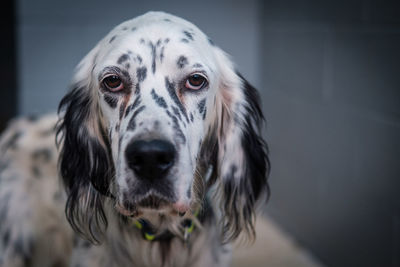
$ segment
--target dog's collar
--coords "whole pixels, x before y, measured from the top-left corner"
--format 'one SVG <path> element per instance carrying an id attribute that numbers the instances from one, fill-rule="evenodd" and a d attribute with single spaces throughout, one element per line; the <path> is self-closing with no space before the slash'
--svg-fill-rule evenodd
<path id="1" fill-rule="evenodd" d="M 156 241 L 169 240 L 176 236 L 171 232 L 172 231 L 166 230 L 158 235 L 156 235 L 154 230 L 151 226 L 149 222 L 144 219 L 140 218 L 133 221 L 136 228 L 138 228 L 141 232 L 143 238 L 148 241 Z M 188 240 L 194 229 L 195 228 L 194 223 L 192 219 L 184 219 L 181 224 L 182 228 L 184 229 L 183 238 L 185 242 L 188 241 Z M 193 214 L 196 218 L 199 214 L 199 210 L 195 210 L 197 211 Z"/>

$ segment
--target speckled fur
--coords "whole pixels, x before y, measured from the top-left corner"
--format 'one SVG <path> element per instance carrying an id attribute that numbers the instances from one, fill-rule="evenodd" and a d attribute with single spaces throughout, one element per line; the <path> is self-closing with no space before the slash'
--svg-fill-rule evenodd
<path id="1" fill-rule="evenodd" d="M 251 239 L 255 237 L 254 226 L 256 204 L 268 196 L 269 190 L 267 179 L 269 168 L 267 148 L 260 131 L 263 119 L 256 90 L 238 73 L 228 56 L 194 25 L 180 18 L 161 12 L 150 12 L 144 15 L 125 22 L 115 28 L 98 43 L 79 64 L 73 79 L 71 89 L 60 104 L 59 115 L 49 115 L 35 119 L 21 118 L 12 122 L 0 138 L 0 266 L 70 266 L 74 267 L 125 266 L 230 266 L 231 244 L 240 234 Z M 162 139 L 173 144 L 178 155 L 167 175 L 156 183 L 140 180 L 128 166 L 125 152 L 132 140 L 147 140 Z M 151 242 L 143 239 L 141 231 L 134 227 L 134 220 L 140 218 L 147 219 L 159 233 L 168 232 L 172 234 L 171 238 Z M 120 92 L 112 92 L 104 88 L 103 79 L 109 73 L 120 76 L 125 86 Z M 185 88 L 185 79 L 194 73 L 200 73 L 207 78 L 207 85 L 197 91 Z M 182 221 L 189 218 L 195 223 L 195 229 L 188 239 L 184 238 Z M 141 206 L 153 198 L 160 199 L 167 205 L 149 207 Z"/>

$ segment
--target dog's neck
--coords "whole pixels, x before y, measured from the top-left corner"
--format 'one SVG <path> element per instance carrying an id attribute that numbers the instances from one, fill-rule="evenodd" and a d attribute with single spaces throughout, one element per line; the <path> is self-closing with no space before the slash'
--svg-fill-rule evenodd
<path id="1" fill-rule="evenodd" d="M 195 218 L 189 217 L 191 218 L 183 218 L 178 226 L 174 223 L 175 228 L 179 228 L 171 230 L 171 226 L 164 222 L 166 221 L 165 216 L 159 215 L 157 219 L 159 227 L 155 227 L 151 222 L 145 219 L 141 218 L 137 219 L 133 219 L 133 223 L 137 229 L 141 232 L 144 239 L 148 241 L 158 241 L 171 239 L 175 237 L 182 238 L 186 242 L 188 241 L 191 234 L 195 228 L 195 224 L 194 220 L 196 220 L 199 212 L 197 210 L 194 215 Z M 180 231 L 177 235 L 175 230 Z"/>
<path id="2" fill-rule="evenodd" d="M 203 202 L 197 216 L 188 212 L 182 216 L 169 214 L 163 214 L 156 211 L 143 213 L 138 217 L 133 217 L 122 216 L 114 207 L 112 201 L 108 201 L 105 209 L 109 223 L 106 232 L 107 237 L 103 247 L 105 253 L 111 253 L 112 258 L 117 258 L 120 266 L 127 266 L 133 262 L 138 266 L 150 265 L 147 263 L 154 261 L 154 266 L 162 265 L 159 261 L 163 259 L 174 262 L 171 266 L 184 266 L 192 258 L 206 253 L 210 244 L 218 244 L 221 232 L 219 228 L 215 226 L 216 218 L 212 207 L 208 201 Z M 154 228 L 154 232 L 149 233 L 144 231 L 138 227 L 136 222 L 140 219 L 145 219 L 147 223 L 151 223 L 151 227 Z M 185 225 L 184 220 L 191 219 L 193 223 L 193 228 L 191 229 L 190 225 Z M 160 259 L 153 259 L 155 254 L 160 255 L 165 255 Z M 175 264 L 178 259 L 183 264 Z M 142 220 L 139 225 L 144 226 Z M 192 251 L 195 246 L 197 251 Z M 147 233 L 148 237 L 144 236 Z M 190 233 L 185 235 L 189 231 Z"/>

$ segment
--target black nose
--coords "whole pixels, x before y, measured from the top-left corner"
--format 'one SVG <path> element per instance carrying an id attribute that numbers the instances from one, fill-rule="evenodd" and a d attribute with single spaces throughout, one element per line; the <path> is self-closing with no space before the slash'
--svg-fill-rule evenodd
<path id="1" fill-rule="evenodd" d="M 169 142 L 161 140 L 153 140 L 149 141 L 139 140 L 140 141 L 135 141 L 129 144 L 126 150 L 126 158 L 129 166 L 136 174 L 139 178 L 148 179 L 156 179 L 164 177 L 168 170 L 173 164 L 175 157 L 175 149 L 173 145 Z"/>

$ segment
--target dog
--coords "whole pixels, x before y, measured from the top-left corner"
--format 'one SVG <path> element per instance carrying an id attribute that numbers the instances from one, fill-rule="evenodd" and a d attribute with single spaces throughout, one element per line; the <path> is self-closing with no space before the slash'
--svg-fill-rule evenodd
<path id="1" fill-rule="evenodd" d="M 229 266 L 231 259 L 231 242 L 240 237 L 250 240 L 255 238 L 254 224 L 256 206 L 269 197 L 268 175 L 270 167 L 267 145 L 260 134 L 264 119 L 257 91 L 236 71 L 231 59 L 194 25 L 183 19 L 161 12 L 150 12 L 119 25 L 101 40 L 78 65 L 72 81 L 71 89 L 59 105 L 58 115 L 48 115 L 37 118 L 22 118 L 14 120 L 2 135 L 0 142 L 0 238 L 0 266 L 7 266 L 213 266 Z"/>

